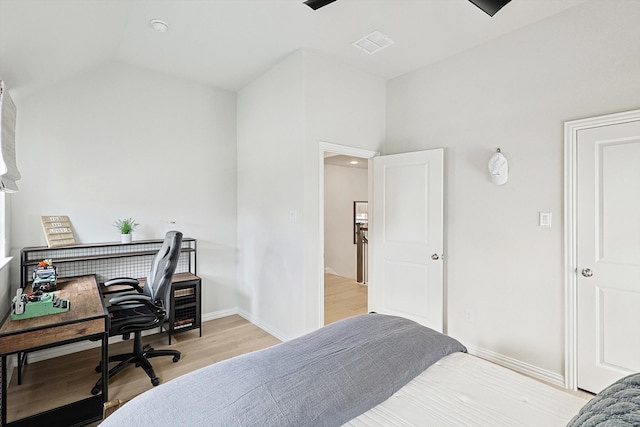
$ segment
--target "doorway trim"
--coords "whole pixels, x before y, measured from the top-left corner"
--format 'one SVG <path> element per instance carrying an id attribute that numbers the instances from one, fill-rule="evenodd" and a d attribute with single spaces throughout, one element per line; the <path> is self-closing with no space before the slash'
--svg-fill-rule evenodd
<path id="1" fill-rule="evenodd" d="M 564 169 L 564 246 L 565 294 L 565 387 L 572 390 L 577 390 L 577 267 L 577 230 L 576 226 L 577 214 L 577 143 L 579 131 L 588 129 L 640 120 L 640 109 L 623 112 L 564 122 L 564 152 L 565 156 Z"/>
<path id="2" fill-rule="evenodd" d="M 371 197 L 372 191 L 371 168 L 371 159 L 381 154 L 375 151 L 320 141 L 319 144 L 319 183 L 319 198 L 318 202 L 319 212 L 319 237 L 318 241 L 319 245 L 318 281 L 319 311 L 319 322 L 318 327 L 324 326 L 324 269 L 325 265 L 324 252 L 324 208 L 325 204 L 324 197 L 324 163 L 325 153 L 332 153 L 363 158 L 368 159 L 368 183 L 369 205 L 371 210 L 372 202 Z"/>

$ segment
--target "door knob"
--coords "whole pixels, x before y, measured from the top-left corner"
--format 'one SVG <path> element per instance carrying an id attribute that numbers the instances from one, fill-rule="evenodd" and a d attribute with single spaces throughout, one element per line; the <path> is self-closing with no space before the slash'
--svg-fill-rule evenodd
<path id="1" fill-rule="evenodd" d="M 583 270 L 582 268 L 581 274 L 585 277 L 592 277 L 593 275 L 593 274 L 592 270 L 588 268 L 584 268 Z"/>
<path id="2" fill-rule="evenodd" d="M 439 255 L 436 253 L 435 253 L 431 255 L 431 259 L 434 260 L 434 261 L 439 259 Z"/>

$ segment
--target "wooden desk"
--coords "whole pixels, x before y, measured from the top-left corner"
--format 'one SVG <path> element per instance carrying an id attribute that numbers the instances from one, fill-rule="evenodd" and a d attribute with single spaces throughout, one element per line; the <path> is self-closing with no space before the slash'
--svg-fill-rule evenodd
<path id="1" fill-rule="evenodd" d="M 2 406 L 1 410 L 2 426 L 68 426 L 102 420 L 103 404 L 108 401 L 108 364 L 102 364 L 102 393 L 73 403 L 22 419 L 7 423 L 7 355 L 38 350 L 89 339 L 100 339 L 102 343 L 102 360 L 108 360 L 108 340 L 109 320 L 100 289 L 94 275 L 58 279 L 56 295 L 71 302 L 69 312 L 60 313 L 20 320 L 12 320 L 8 316 L 0 328 L 0 355 L 2 359 Z M 24 292 L 30 292 L 29 286 Z"/>

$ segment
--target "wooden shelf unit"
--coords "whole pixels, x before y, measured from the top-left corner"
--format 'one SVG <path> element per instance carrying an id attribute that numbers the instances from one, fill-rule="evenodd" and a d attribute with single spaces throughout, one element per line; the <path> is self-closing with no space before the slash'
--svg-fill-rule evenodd
<path id="1" fill-rule="evenodd" d="M 109 243 L 81 244 L 48 248 L 49 247 L 26 247 L 21 250 L 21 285 L 24 289 L 32 283 L 32 272 L 41 260 L 51 259 L 59 278 L 75 277 L 90 274 L 95 276 L 100 286 L 107 280 L 119 277 L 129 277 L 138 278 L 143 286 L 154 257 L 162 245 L 163 239 L 157 240 L 143 240 L 125 244 L 114 242 Z M 180 256 L 173 281 L 170 305 L 169 320 L 163 329 L 168 332 L 170 344 L 172 334 L 193 329 L 200 329 L 201 337 L 201 280 L 196 274 L 197 240 L 192 238 L 183 238 Z M 103 295 L 125 290 L 121 287 L 105 289 L 102 285 Z"/>

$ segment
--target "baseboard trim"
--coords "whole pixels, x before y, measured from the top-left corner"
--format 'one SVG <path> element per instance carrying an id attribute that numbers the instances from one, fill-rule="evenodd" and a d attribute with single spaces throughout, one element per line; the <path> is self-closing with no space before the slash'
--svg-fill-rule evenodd
<path id="1" fill-rule="evenodd" d="M 543 369 L 534 365 L 515 359 L 487 349 L 473 346 L 467 346 L 468 352 L 473 355 L 497 364 L 533 378 L 565 389 L 565 379 L 563 375 Z"/>
<path id="2" fill-rule="evenodd" d="M 205 314 L 202 315 L 202 322 L 204 322 L 221 318 L 233 315 L 238 314 L 238 309 L 236 308 L 232 308 L 234 309 L 230 309 L 220 310 L 218 311 Z"/>
<path id="3" fill-rule="evenodd" d="M 247 312 L 243 310 L 238 310 L 238 314 L 246 320 L 273 336 L 281 341 L 288 341 L 289 339 L 286 334 L 281 331 L 273 329 L 268 325 L 264 324 L 261 320 L 252 316 Z"/>

